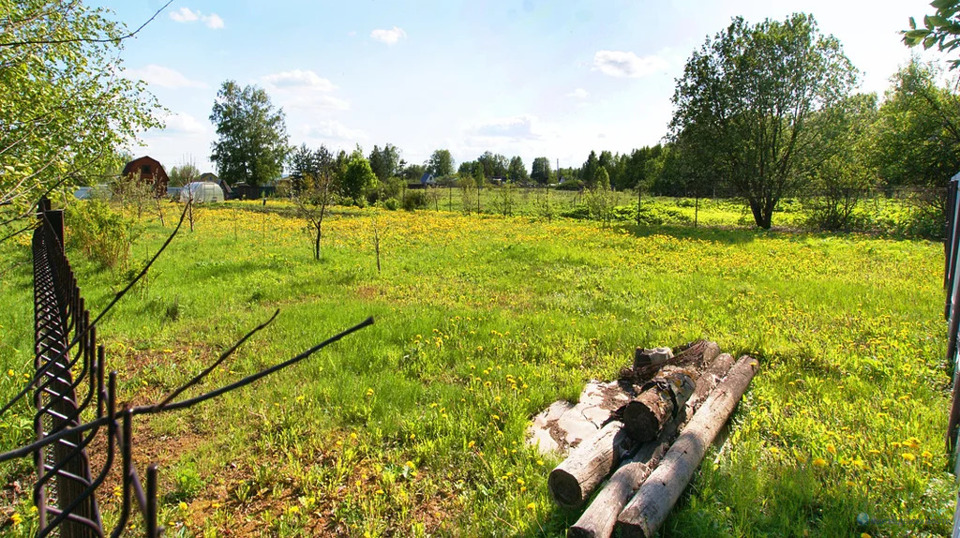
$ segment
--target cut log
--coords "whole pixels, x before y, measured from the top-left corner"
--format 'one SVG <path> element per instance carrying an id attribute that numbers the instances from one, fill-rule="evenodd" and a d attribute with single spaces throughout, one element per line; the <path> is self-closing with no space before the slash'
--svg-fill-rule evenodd
<path id="1" fill-rule="evenodd" d="M 618 469 L 593 500 L 589 507 L 568 531 L 567 536 L 571 538 L 606 538 L 611 536 L 618 516 L 629 499 L 657 465 L 673 441 L 680 427 L 681 419 L 670 421 L 655 441 L 643 444 L 633 458 Z M 707 396 L 717 385 L 734 363 L 733 357 L 728 354 L 721 354 L 700 377 L 693 395 L 688 401 L 684 416 L 692 416 Z"/>
<path id="2" fill-rule="evenodd" d="M 642 393 L 623 407 L 622 416 L 625 430 L 632 440 L 638 443 L 648 442 L 656 438 L 666 423 L 677 418 L 696 387 L 695 372 L 681 369 L 666 369 L 645 385 Z"/>
<path id="3" fill-rule="evenodd" d="M 622 430 L 623 424 L 618 421 L 612 421 L 599 430 L 596 436 L 586 439 L 571 451 L 567 458 L 551 471 L 548 478 L 548 486 L 552 496 L 557 503 L 566 507 L 578 507 L 586 500 L 596 487 L 622 460 L 624 456 L 630 452 L 634 445 Z"/>
<path id="4" fill-rule="evenodd" d="M 674 353 L 669 347 L 662 347 L 647 349 L 638 346 L 635 351 L 634 368 L 641 367 L 664 364 L 669 360 L 674 358 Z"/>
<path id="5" fill-rule="evenodd" d="M 622 536 L 651 537 L 661 525 L 696 471 L 707 449 L 730 416 L 746 390 L 758 367 L 757 361 L 749 356 L 743 356 L 736 363 L 725 378 L 710 395 L 705 403 L 695 414 L 657 467 L 643 483 L 637 493 L 618 517 L 617 526 Z"/>
<path id="6" fill-rule="evenodd" d="M 636 379 L 642 381 L 651 378 L 661 366 L 670 365 L 690 367 L 700 369 L 714 360 L 720 353 L 719 345 L 713 341 L 700 340 L 677 352 L 674 356 L 660 360 L 655 363 L 649 361 L 644 353 L 635 353 L 633 370 Z"/>

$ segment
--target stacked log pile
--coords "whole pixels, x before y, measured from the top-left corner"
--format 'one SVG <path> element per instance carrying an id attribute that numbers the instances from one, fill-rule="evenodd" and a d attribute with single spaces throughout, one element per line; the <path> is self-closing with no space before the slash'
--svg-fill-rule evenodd
<path id="1" fill-rule="evenodd" d="M 637 349 L 633 366 L 622 371 L 620 383 L 632 384 L 636 396 L 611 414 L 605 425 L 593 437 L 582 440 L 549 475 L 548 486 L 554 500 L 564 507 L 580 507 L 603 485 L 578 521 L 568 530 L 568 537 L 608 537 L 616 530 L 623 536 L 652 536 L 660 526 L 694 474 L 713 440 L 732 414 L 758 367 L 756 359 L 745 355 L 736 361 L 713 342 L 699 341 L 673 351 L 667 348 Z"/>

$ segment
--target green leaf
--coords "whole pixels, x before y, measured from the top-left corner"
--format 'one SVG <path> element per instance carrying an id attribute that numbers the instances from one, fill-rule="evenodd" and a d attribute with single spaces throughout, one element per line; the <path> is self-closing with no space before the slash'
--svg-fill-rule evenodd
<path id="1" fill-rule="evenodd" d="M 911 30 L 915 30 L 916 28 L 916 23 L 915 18 L 911 16 L 909 19 L 909 25 Z"/>
<path id="2" fill-rule="evenodd" d="M 946 26 L 950 23 L 943 17 L 935 15 L 931 15 L 926 17 L 927 20 L 936 27 L 941 27 Z"/>
<path id="3" fill-rule="evenodd" d="M 957 0 L 934 0 L 930 5 L 938 10 L 942 10 L 948 8 L 957 8 L 960 4 Z"/>

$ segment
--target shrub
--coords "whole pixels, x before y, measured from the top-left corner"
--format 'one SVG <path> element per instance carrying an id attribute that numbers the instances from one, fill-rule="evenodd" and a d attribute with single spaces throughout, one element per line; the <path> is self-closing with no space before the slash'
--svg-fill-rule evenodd
<path id="1" fill-rule="evenodd" d="M 407 193 L 403 201 L 403 208 L 408 211 L 412 211 L 416 209 L 422 209 L 427 207 L 428 200 L 425 192 L 420 190 L 414 190 Z"/>
<path id="2" fill-rule="evenodd" d="M 579 180 L 573 181 L 566 181 L 560 184 L 556 188 L 557 190 L 578 191 L 582 190 L 584 185 L 583 181 Z"/>
<path id="3" fill-rule="evenodd" d="M 399 201 L 395 198 L 388 198 L 384 203 L 384 207 L 389 210 L 394 211 L 398 209 L 400 205 Z"/>
<path id="4" fill-rule="evenodd" d="M 113 269 L 125 269 L 129 262 L 131 245 L 139 233 L 133 221 L 119 212 L 112 210 L 108 204 L 99 200 L 88 200 L 70 205 L 66 210 L 65 223 L 68 228 L 67 245 L 78 249 L 102 267 Z"/>

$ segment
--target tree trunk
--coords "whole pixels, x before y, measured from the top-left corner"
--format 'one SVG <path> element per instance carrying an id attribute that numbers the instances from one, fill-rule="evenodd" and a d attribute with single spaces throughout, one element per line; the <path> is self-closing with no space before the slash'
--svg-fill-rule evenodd
<path id="1" fill-rule="evenodd" d="M 599 537 L 604 538 L 611 536 L 618 516 L 629 499 L 633 495 L 656 466 L 675 438 L 681 424 L 681 419 L 669 423 L 655 441 L 642 445 L 635 456 L 617 470 L 597 495 L 589 507 L 568 531 L 568 537 L 587 538 Z M 700 377 L 694 394 L 687 403 L 684 418 L 692 416 L 707 396 L 717 385 L 733 364 L 733 357 L 728 354 L 721 354 Z"/>
<path id="2" fill-rule="evenodd" d="M 623 424 L 618 421 L 612 421 L 598 431 L 594 437 L 585 440 L 570 452 L 567 458 L 550 473 L 548 479 L 548 487 L 555 501 L 563 507 L 576 507 L 581 505 L 589 496 L 597 485 L 614 469 L 633 446 L 629 439 L 622 430 Z"/>
<path id="3" fill-rule="evenodd" d="M 695 473 L 707 450 L 719 431 L 729 418 L 746 390 L 758 367 L 757 360 L 743 355 L 731 369 L 727 376 L 710 395 L 703 407 L 699 409 L 655 470 L 650 475 L 618 518 L 617 526 L 623 536 L 651 537 L 659 528 Z"/>
<path id="4" fill-rule="evenodd" d="M 646 390 L 624 406 L 622 413 L 624 428 L 631 439 L 638 443 L 648 442 L 656 438 L 666 423 L 677 418 L 696 388 L 694 375 L 683 370 L 670 368 L 646 384 Z"/>
<path id="5" fill-rule="evenodd" d="M 650 362 L 640 353 L 635 353 L 633 375 L 639 385 L 644 383 L 657 373 L 663 365 L 671 365 L 687 367 L 700 370 L 710 364 L 720 353 L 720 348 L 716 342 L 701 340 L 694 343 L 685 349 L 680 350 L 674 357 L 655 364 Z"/>
<path id="6" fill-rule="evenodd" d="M 318 261 L 320 260 L 321 252 L 321 228 L 318 224 L 316 227 L 316 233 L 314 249 L 315 260 Z"/>

